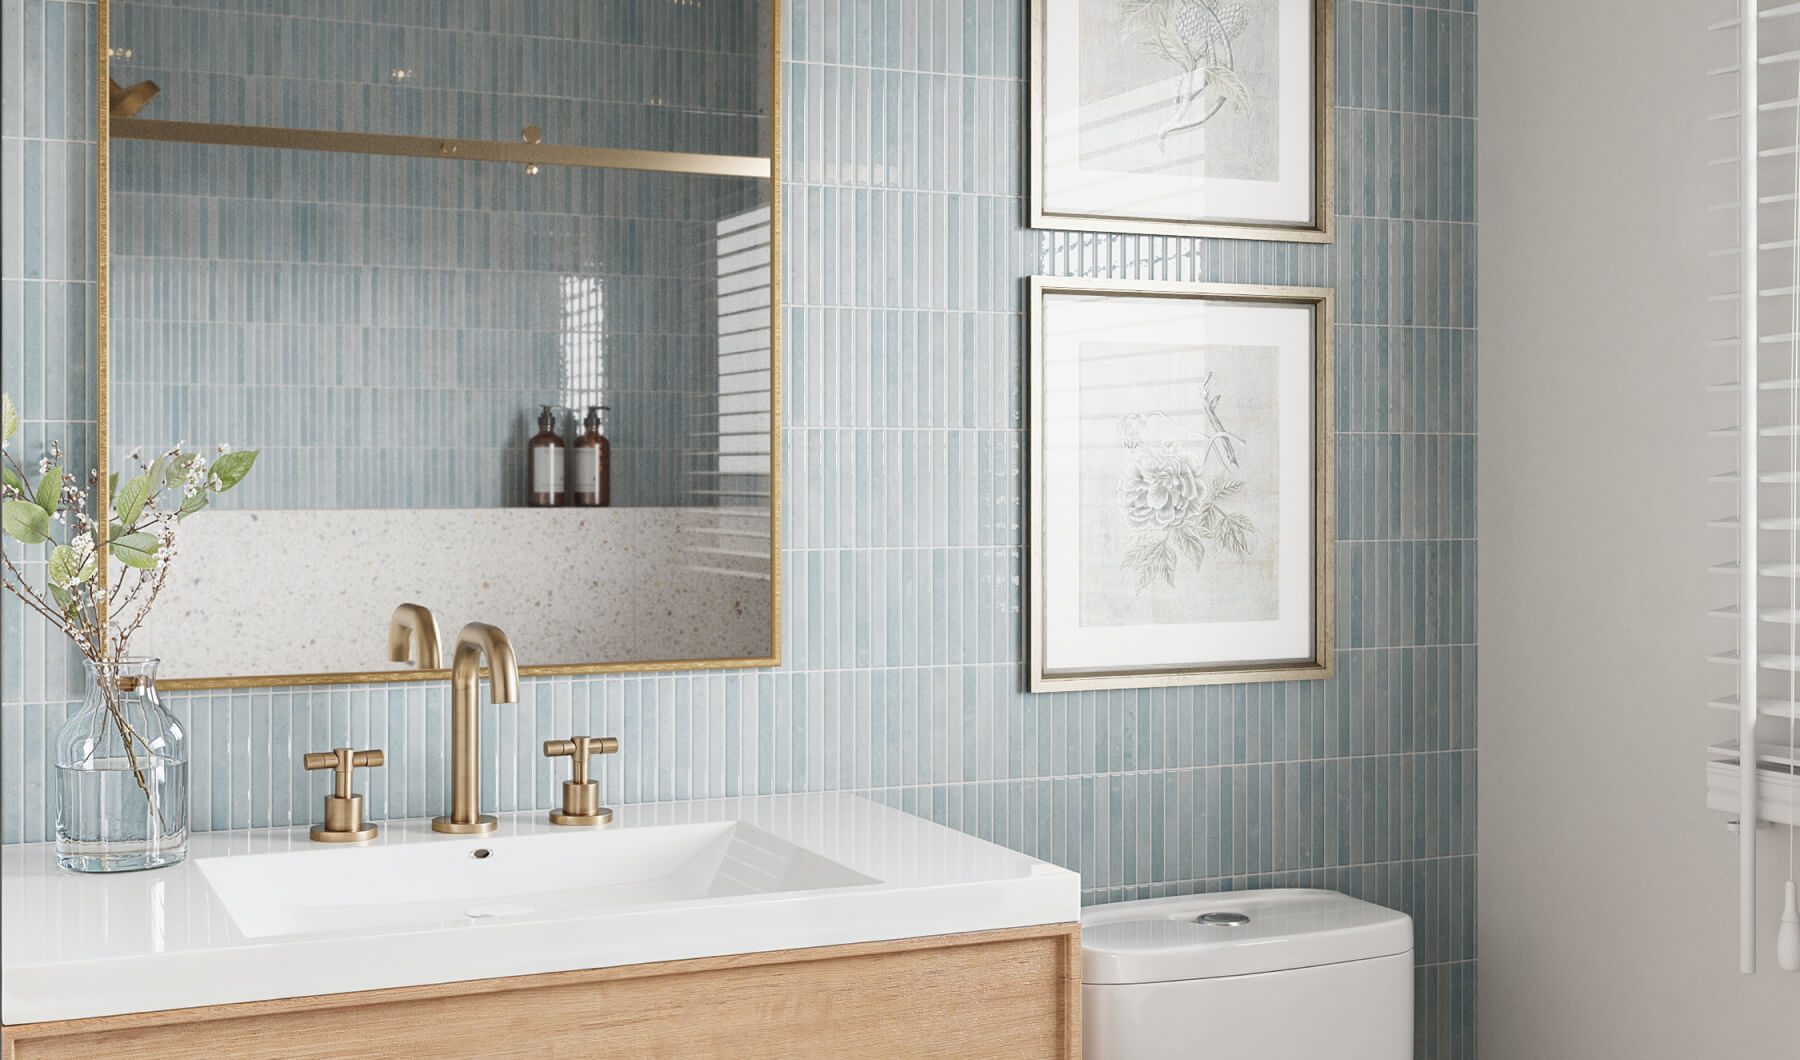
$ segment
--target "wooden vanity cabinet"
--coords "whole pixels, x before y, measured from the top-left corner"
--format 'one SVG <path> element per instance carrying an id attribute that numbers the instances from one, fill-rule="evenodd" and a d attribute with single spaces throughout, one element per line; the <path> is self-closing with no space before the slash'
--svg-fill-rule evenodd
<path id="1" fill-rule="evenodd" d="M 0 1060 L 79 1060 L 116 1056 L 140 1060 L 341 1060 L 353 1057 L 440 1058 L 870 1058 L 1077 1058 L 1080 1054 L 1080 924 L 1070 923 L 976 933 L 740 955 L 0 1027 Z"/>

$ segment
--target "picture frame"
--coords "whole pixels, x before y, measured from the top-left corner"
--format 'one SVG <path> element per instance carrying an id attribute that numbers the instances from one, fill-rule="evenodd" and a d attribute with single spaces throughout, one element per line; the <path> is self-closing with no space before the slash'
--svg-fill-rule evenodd
<path id="1" fill-rule="evenodd" d="M 1027 667 L 1030 692 L 1323 679 L 1334 673 L 1333 292 L 1320 288 L 1035 277 L 1029 278 Z"/>
<path id="2" fill-rule="evenodd" d="M 1333 76 L 1334 4 L 1329 0 L 1273 0 L 1261 7 L 1242 0 L 1030 0 L 1029 224 L 1031 228 L 1319 243 L 1333 241 Z"/>

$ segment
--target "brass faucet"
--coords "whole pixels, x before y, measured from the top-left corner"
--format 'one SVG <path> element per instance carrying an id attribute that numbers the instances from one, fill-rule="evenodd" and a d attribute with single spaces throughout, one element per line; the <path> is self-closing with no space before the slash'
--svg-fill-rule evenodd
<path id="1" fill-rule="evenodd" d="M 483 833 L 497 828 L 496 817 L 479 813 L 479 776 L 478 681 L 484 656 L 489 670 L 490 698 L 493 703 L 516 703 L 519 697 L 517 660 L 506 634 L 492 625 L 472 621 L 460 630 L 453 656 L 451 683 L 451 720 L 452 814 L 433 818 L 432 829 L 453 834 Z"/>
<path id="2" fill-rule="evenodd" d="M 308 753 L 303 756 L 303 766 L 307 771 L 330 769 L 335 771 L 334 793 L 325 797 L 325 824 L 311 828 L 310 837 L 314 842 L 361 843 L 375 838 L 380 830 L 378 825 L 365 823 L 363 819 L 363 796 L 352 793 L 351 780 L 353 768 L 384 766 L 384 753 L 379 749 L 360 751 L 347 747 L 326 753 Z"/>
<path id="3" fill-rule="evenodd" d="M 612 809 L 599 805 L 599 785 L 589 777 L 589 758 L 594 755 L 618 753 L 619 741 L 613 737 L 599 738 L 580 736 L 567 740 L 548 740 L 543 744 L 543 753 L 548 757 L 569 757 L 573 759 L 573 779 L 563 783 L 563 810 L 548 813 L 551 824 L 574 826 L 590 826 L 610 823 L 613 817 Z"/>
<path id="4" fill-rule="evenodd" d="M 417 668 L 424 670 L 442 670 L 441 638 L 434 615 L 426 606 L 412 603 L 402 603 L 393 611 L 388 632 L 388 655 L 391 662 L 402 663 L 412 661 L 415 643 L 417 651 Z"/>

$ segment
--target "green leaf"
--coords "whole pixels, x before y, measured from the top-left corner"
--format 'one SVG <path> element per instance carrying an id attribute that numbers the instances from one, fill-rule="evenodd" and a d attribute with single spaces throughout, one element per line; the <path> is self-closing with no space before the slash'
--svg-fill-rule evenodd
<path id="1" fill-rule="evenodd" d="M 190 497 L 185 498 L 177 514 L 177 520 L 180 521 L 197 512 L 209 504 L 209 495 L 203 492 Z"/>
<path id="2" fill-rule="evenodd" d="M 52 551 L 48 561 L 48 579 L 52 586 L 66 586 L 75 579 L 77 572 L 75 551 L 69 545 L 58 545 Z"/>
<path id="3" fill-rule="evenodd" d="M 258 455 L 256 450 L 232 451 L 221 455 L 212 465 L 212 470 L 222 484 L 217 488 L 221 491 L 228 490 L 240 482 L 250 470 Z"/>
<path id="4" fill-rule="evenodd" d="M 36 501 L 38 506 L 44 510 L 47 515 L 54 515 L 60 505 L 62 485 L 62 470 L 60 466 L 52 466 L 41 478 L 36 491 Z"/>
<path id="5" fill-rule="evenodd" d="M 0 392 L 0 439 L 9 439 L 17 431 L 19 424 L 19 419 L 17 411 L 9 395 Z"/>
<path id="6" fill-rule="evenodd" d="M 78 568 L 76 551 L 69 545 L 58 545 L 53 549 L 48 562 L 48 580 L 51 585 L 68 587 L 82 584 L 93 578 L 97 571 L 97 558 L 90 552 L 86 564 Z"/>
<path id="7" fill-rule="evenodd" d="M 119 474 L 117 471 L 109 473 L 109 478 L 107 490 L 108 496 L 116 500 Z"/>
<path id="8" fill-rule="evenodd" d="M 195 454 L 182 453 L 172 457 L 167 465 L 164 475 L 164 486 L 168 488 L 174 488 L 182 484 L 189 468 L 195 459 Z"/>
<path id="9" fill-rule="evenodd" d="M 113 555 L 127 565 L 140 569 L 149 569 L 155 566 L 155 554 L 160 546 L 160 540 L 151 534 L 137 532 L 127 534 L 117 540 L 109 542 L 109 547 Z"/>
<path id="10" fill-rule="evenodd" d="M 168 458 L 164 456 L 158 456 L 146 473 L 152 484 L 163 483 L 165 466 Z"/>
<path id="11" fill-rule="evenodd" d="M 149 494 L 151 481 L 148 475 L 140 475 L 127 482 L 120 488 L 115 504 L 115 513 L 119 521 L 128 527 L 136 521 L 144 506 Z"/>
<path id="12" fill-rule="evenodd" d="M 0 481 L 21 495 L 26 493 L 24 483 L 11 468 L 0 468 Z"/>
<path id="13" fill-rule="evenodd" d="M 67 589 L 52 582 L 49 586 L 50 595 L 62 612 L 66 615 L 74 609 L 74 599 Z"/>
<path id="14" fill-rule="evenodd" d="M 29 544 L 41 543 L 49 539 L 50 529 L 50 516 L 35 503 L 30 501 L 8 501 L 0 510 L 4 532 L 22 542 Z"/>

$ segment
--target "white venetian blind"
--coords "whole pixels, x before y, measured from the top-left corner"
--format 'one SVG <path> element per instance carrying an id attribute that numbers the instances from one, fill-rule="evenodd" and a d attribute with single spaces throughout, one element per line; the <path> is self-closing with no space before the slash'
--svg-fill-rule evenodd
<path id="1" fill-rule="evenodd" d="M 1793 823 L 1800 818 L 1793 738 L 1800 691 L 1800 266 L 1800 4 L 1738 0 L 1734 11 L 1709 27 L 1709 44 L 1717 58 L 1708 74 L 1718 98 L 1715 216 L 1721 221 L 1717 284 L 1708 301 L 1715 318 L 1711 355 L 1718 361 L 1716 440 L 1718 507 L 1709 523 L 1718 533 L 1712 572 L 1720 577 L 1712 615 L 1721 621 L 1721 647 L 1709 657 L 1733 674 L 1732 687 L 1709 703 L 1733 719 L 1732 734 L 1708 747 L 1708 805 L 1733 815 L 1738 837 L 1741 972 L 1755 972 L 1757 821 Z"/>

